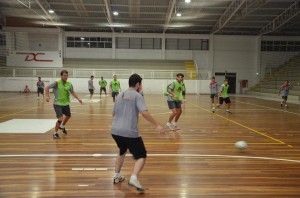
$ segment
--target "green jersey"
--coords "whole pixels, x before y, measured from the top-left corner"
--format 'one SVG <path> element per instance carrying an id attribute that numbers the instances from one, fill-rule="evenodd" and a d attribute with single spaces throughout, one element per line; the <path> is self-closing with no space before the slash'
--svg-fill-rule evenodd
<path id="1" fill-rule="evenodd" d="M 110 83 L 110 85 L 113 93 L 114 92 L 119 92 L 120 86 L 120 82 L 117 80 L 112 80 Z"/>
<path id="2" fill-rule="evenodd" d="M 107 84 L 106 80 L 101 80 L 100 79 L 99 84 L 101 88 L 105 88 Z"/>
<path id="3" fill-rule="evenodd" d="M 66 106 L 69 105 L 70 101 L 70 93 L 74 93 L 73 87 L 71 83 L 67 81 L 64 83 L 63 84 L 62 80 L 58 80 L 54 82 L 50 84 L 49 83 L 49 88 L 51 88 L 53 89 L 53 93 L 55 98 L 54 99 L 54 104 L 62 106 Z"/>
<path id="4" fill-rule="evenodd" d="M 220 93 L 221 91 L 222 95 L 221 97 L 226 98 L 228 97 L 228 91 L 229 85 L 227 84 L 228 85 L 222 84 L 220 88 Z"/>

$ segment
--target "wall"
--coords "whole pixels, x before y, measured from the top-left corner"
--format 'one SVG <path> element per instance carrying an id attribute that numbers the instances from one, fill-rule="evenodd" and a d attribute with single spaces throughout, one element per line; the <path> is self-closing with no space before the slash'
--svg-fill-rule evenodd
<path id="1" fill-rule="evenodd" d="M 62 33 L 59 29 L 53 28 L 17 28 L 5 27 L 6 35 L 7 60 L 7 66 L 28 67 L 62 67 L 63 54 L 62 53 Z"/>
<path id="2" fill-rule="evenodd" d="M 224 72 L 226 71 L 230 73 L 237 73 L 236 93 L 239 93 L 240 88 L 239 84 L 239 80 L 249 80 L 249 86 L 254 85 L 256 78 L 256 73 L 258 65 L 257 59 L 260 52 L 257 49 L 260 41 L 258 36 L 233 36 L 215 35 L 213 38 L 213 73 L 218 72 Z"/>
<path id="3" fill-rule="evenodd" d="M 32 92 L 36 92 L 36 86 L 37 78 L 27 77 L 28 78 L 22 77 L 0 77 L 0 91 L 22 91 L 27 84 Z M 145 79 L 143 82 L 143 89 L 146 94 L 162 94 L 165 92 L 166 88 L 169 83 L 173 82 L 173 80 L 162 80 Z M 188 95 L 189 94 L 208 94 L 209 90 L 208 86 L 210 81 L 208 80 L 185 80 Z M 73 85 L 76 92 L 81 93 L 88 93 L 87 85 L 89 78 L 69 78 Z M 120 79 L 121 84 L 121 88 L 124 90 L 128 88 L 128 79 Z M 47 86 L 50 82 L 57 80 L 53 78 L 42 78 Z M 99 88 L 98 83 L 99 79 L 94 79 L 94 85 L 96 88 L 96 93 L 99 93 Z M 111 81 L 107 79 L 108 82 Z"/>

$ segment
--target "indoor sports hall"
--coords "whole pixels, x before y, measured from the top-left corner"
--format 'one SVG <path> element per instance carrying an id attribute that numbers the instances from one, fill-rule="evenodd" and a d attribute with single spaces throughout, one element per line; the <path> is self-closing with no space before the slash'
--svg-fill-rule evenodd
<path id="1" fill-rule="evenodd" d="M 246 197 L 300 197 L 300 0 L 0 0 L 0 198 L 77 197 L 147 197 L 151 198 Z M 135 153 L 142 150 L 136 144 L 130 145 L 120 172 L 116 168 L 121 156 L 114 133 L 127 130 L 134 131 L 136 126 L 146 149 L 146 157 Z M 137 162 L 141 159 L 145 160 L 139 175 L 134 174 Z M 128 87 L 135 73 L 143 80 Z M 146 120 L 145 113 L 153 115 L 154 121 Z M 134 120 L 130 122 L 117 121 L 121 114 L 123 120 Z M 137 105 L 128 110 L 126 105 L 130 103 Z M 133 99 L 123 96 L 130 92 Z M 133 178 L 138 178 L 139 184 L 132 182 Z"/>

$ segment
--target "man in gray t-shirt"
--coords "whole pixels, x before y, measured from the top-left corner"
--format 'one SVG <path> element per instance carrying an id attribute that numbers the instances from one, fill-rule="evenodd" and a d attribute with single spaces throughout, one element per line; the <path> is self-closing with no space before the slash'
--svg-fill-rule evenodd
<path id="1" fill-rule="evenodd" d="M 94 76 L 91 76 L 89 81 L 88 82 L 88 87 L 90 94 L 90 100 L 91 100 L 94 93 L 95 86 L 94 88 L 93 82 Z"/>
<path id="2" fill-rule="evenodd" d="M 144 190 L 143 186 L 138 182 L 138 177 L 145 163 L 146 155 L 146 151 L 143 140 L 140 136 L 138 129 L 138 121 L 139 113 L 149 122 L 156 127 L 156 128 L 160 133 L 164 133 L 163 129 L 153 118 L 148 111 L 143 97 L 139 92 L 141 89 L 141 84 L 142 78 L 137 74 L 132 74 L 129 79 L 129 87 L 126 91 L 122 92 L 117 96 L 113 110 L 113 116 L 114 116 L 111 133 L 119 149 L 119 155 L 116 159 L 115 166 L 115 175 L 112 183 L 118 183 L 124 181 L 125 177 L 121 175 L 120 171 L 122 167 L 125 157 L 127 149 L 131 152 L 135 160 L 136 160 L 133 172 L 128 183 L 130 185 L 135 187 L 138 191 L 143 192 Z"/>

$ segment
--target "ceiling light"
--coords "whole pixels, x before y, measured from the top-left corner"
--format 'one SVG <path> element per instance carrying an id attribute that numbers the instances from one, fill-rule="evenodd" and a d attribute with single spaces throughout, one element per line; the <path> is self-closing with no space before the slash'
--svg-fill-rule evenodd
<path id="1" fill-rule="evenodd" d="M 81 36 L 81 40 L 84 40 L 83 36 L 82 38 Z"/>
<path id="2" fill-rule="evenodd" d="M 54 10 L 50 9 L 47 11 L 52 14 L 54 13 Z"/>
<path id="3" fill-rule="evenodd" d="M 181 17 L 182 16 L 181 13 L 177 13 L 176 16 Z"/>
<path id="4" fill-rule="evenodd" d="M 185 0 L 185 3 L 190 3 L 192 1 L 190 0 Z"/>
<path id="5" fill-rule="evenodd" d="M 117 16 L 119 13 L 115 11 L 113 13 L 114 16 Z"/>

